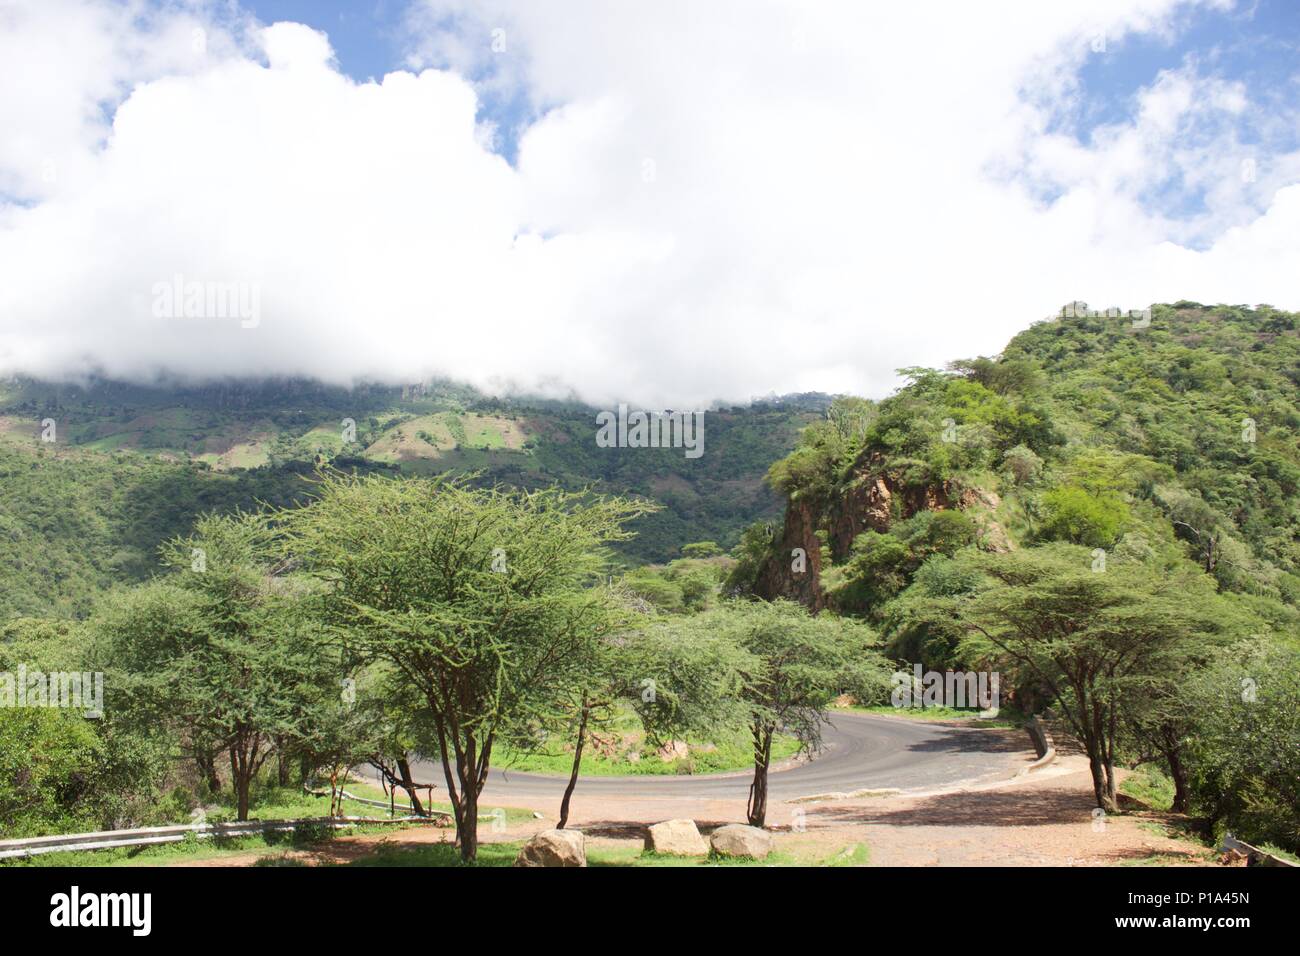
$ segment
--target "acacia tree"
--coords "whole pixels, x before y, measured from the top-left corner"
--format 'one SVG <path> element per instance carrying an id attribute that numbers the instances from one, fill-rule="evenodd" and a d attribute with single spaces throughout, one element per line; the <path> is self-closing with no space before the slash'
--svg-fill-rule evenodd
<path id="1" fill-rule="evenodd" d="M 773 737 L 779 730 L 795 735 L 802 751 L 818 749 L 828 706 L 840 692 L 862 693 L 864 686 L 877 681 L 886 683 L 884 659 L 873 649 L 877 638 L 861 623 L 827 614 L 812 617 L 802 605 L 783 600 L 774 602 L 730 601 L 713 611 L 688 620 L 688 624 L 716 634 L 744 653 L 738 661 L 738 698 L 743 704 L 753 747 L 754 774 L 748 798 L 747 817 L 751 826 L 763 827 L 766 819 L 769 771 Z"/>
<path id="2" fill-rule="evenodd" d="M 746 653 L 733 643 L 682 617 L 665 623 L 648 616 L 635 622 L 635 627 L 594 641 L 582 666 L 576 670 L 559 728 L 575 742 L 571 774 L 561 801 L 558 829 L 567 825 L 571 798 L 578 781 L 585 742 L 598 728 L 628 709 L 638 716 L 651 742 L 693 734 L 707 738 L 743 726 L 747 711 L 740 694 L 740 675 L 750 661 Z"/>
<path id="3" fill-rule="evenodd" d="M 222 751 L 228 756 L 238 819 L 247 820 L 252 782 L 274 748 L 274 741 L 301 739 L 312 721 L 312 704 L 323 682 L 337 682 L 319 644 L 309 639 L 305 607 L 305 583 L 275 575 L 268 561 L 273 535 L 260 517 L 244 514 L 200 517 L 193 536 L 168 542 L 162 549 L 167 575 L 120 597 L 107 608 L 99 624 L 106 641 L 107 658 L 122 670 L 118 682 L 138 723 L 173 727 L 200 765 Z M 209 761 L 204 773 L 216 770 Z"/>
<path id="4" fill-rule="evenodd" d="M 1097 805 L 1110 812 L 1117 808 L 1115 767 L 1118 745 L 1126 718 L 1149 709 L 1148 702 L 1167 692 L 1186 660 L 1234 622 L 1233 610 L 1215 594 L 1213 580 L 1191 568 L 1167 570 L 1132 561 L 1111 561 L 1104 571 L 1094 571 L 1091 551 L 1075 545 L 1053 545 L 1000 555 L 982 554 L 965 558 L 984 576 L 982 585 L 966 595 L 940 597 L 931 602 L 930 612 L 940 619 L 955 618 L 972 637 L 967 648 L 971 653 L 995 656 L 1020 672 L 1017 679 L 1032 678 L 1048 688 L 1067 723 L 1088 754 Z"/>
<path id="5" fill-rule="evenodd" d="M 435 756 L 438 752 L 432 723 L 418 693 L 391 664 L 381 662 L 371 666 L 368 692 L 358 702 L 369 722 L 370 732 L 367 737 L 373 748 L 364 759 L 379 772 L 386 788 L 394 799 L 398 788 L 405 792 L 415 815 L 424 815 L 425 811 L 412 770 L 412 764 L 425 756 Z"/>
<path id="6" fill-rule="evenodd" d="M 318 487 L 319 498 L 306 508 L 282 513 L 291 551 L 327 588 L 323 606 L 329 628 L 351 649 L 368 659 L 388 661 L 419 695 L 432 720 L 463 860 L 477 857 L 478 798 L 486 781 L 495 742 L 518 727 L 532 724 L 553 707 L 558 682 L 580 661 L 593 636 L 608 631 L 611 611 L 607 589 L 597 586 L 603 566 L 602 545 L 631 536 L 622 524 L 649 509 L 646 505 L 554 490 L 518 492 L 476 488 L 461 479 L 395 480 L 325 473 Z"/>

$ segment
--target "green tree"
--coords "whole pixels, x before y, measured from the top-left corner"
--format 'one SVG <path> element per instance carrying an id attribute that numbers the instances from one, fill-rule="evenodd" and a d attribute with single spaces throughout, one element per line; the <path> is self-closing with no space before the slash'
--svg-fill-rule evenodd
<path id="1" fill-rule="evenodd" d="M 974 554 L 967 557 L 985 577 L 985 586 L 971 593 L 933 599 L 929 613 L 942 619 L 954 616 L 972 637 L 971 652 L 1000 660 L 1018 682 L 1033 680 L 1043 683 L 1088 755 L 1097 805 L 1109 811 L 1117 809 L 1115 768 L 1123 719 L 1147 698 L 1168 688 L 1181 660 L 1232 624 L 1233 610 L 1216 595 L 1212 580 L 1190 568 L 1170 572 L 1135 562 L 1114 561 L 1098 572 L 1087 549 L 1069 545 L 1052 545 L 1004 555 Z"/>
<path id="2" fill-rule="evenodd" d="M 886 681 L 884 661 L 874 649 L 875 637 L 865 625 L 828 614 L 813 617 L 799 604 L 788 602 L 733 601 L 694 619 L 695 625 L 716 633 L 746 653 L 746 659 L 739 661 L 739 697 L 745 703 L 754 756 L 754 774 L 747 806 L 749 824 L 760 827 L 765 823 L 772 738 L 779 729 L 796 736 L 802 750 L 816 750 L 820 745 L 820 731 L 829 705 L 839 693 L 862 693 L 863 685 Z"/>
<path id="3" fill-rule="evenodd" d="M 1122 499 L 1113 493 L 1092 494 L 1079 486 L 1068 486 L 1049 490 L 1042 495 L 1043 518 L 1040 527 L 1040 536 L 1047 541 L 1062 541 L 1093 547 L 1109 547 L 1119 537 L 1128 518 L 1128 509 Z"/>
<path id="4" fill-rule="evenodd" d="M 697 558 L 701 559 L 713 557 L 723 553 L 722 549 L 715 541 L 705 541 L 687 544 L 682 547 L 682 556 L 688 558 Z"/>
<path id="5" fill-rule="evenodd" d="M 307 595 L 303 582 L 277 575 L 268 561 L 273 536 L 259 516 L 238 514 L 200 518 L 193 536 L 168 542 L 162 554 L 170 575 L 120 596 L 108 606 L 98 624 L 106 641 L 108 659 L 116 665 L 113 683 L 120 686 L 136 723 L 173 728 L 185 749 L 209 775 L 215 776 L 212 757 L 227 754 L 239 820 L 248 819 L 252 781 L 274 749 L 274 741 L 303 737 L 312 720 L 311 702 L 319 697 L 323 682 L 337 687 L 339 677 L 312 636 L 304 611 Z"/>
<path id="6" fill-rule="evenodd" d="M 474 860 L 477 852 L 478 801 L 498 738 L 545 721 L 554 711 L 558 689 L 586 659 L 584 648 L 610 628 L 611 597 L 601 583 L 604 544 L 629 536 L 622 524 L 649 509 L 647 505 L 550 490 L 522 493 L 476 488 L 459 479 L 392 481 L 325 474 L 318 487 L 319 499 L 305 509 L 283 514 L 292 554 L 324 583 L 328 626 L 364 659 L 389 661 L 420 696 L 433 722 L 463 859 Z"/>
<path id="7" fill-rule="evenodd" d="M 1227 827 L 1251 842 L 1272 842 L 1293 852 L 1300 852 L 1300 655 L 1294 642 L 1254 640 L 1223 649 L 1210 666 L 1190 676 L 1180 689 L 1190 719 L 1186 741 L 1193 806 L 1205 815 L 1212 830 Z"/>

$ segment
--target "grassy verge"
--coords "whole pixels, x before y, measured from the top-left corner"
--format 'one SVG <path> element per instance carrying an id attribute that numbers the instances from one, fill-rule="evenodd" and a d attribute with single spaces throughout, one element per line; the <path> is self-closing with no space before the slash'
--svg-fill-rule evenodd
<path id="1" fill-rule="evenodd" d="M 1025 721 L 1024 715 L 1012 707 L 1002 707 L 996 718 L 979 718 L 979 708 L 958 709 L 946 707 L 898 708 L 888 705 L 857 706 L 857 705 L 834 707 L 832 713 L 837 711 L 858 714 L 899 717 L 923 722 L 960 721 L 965 725 L 975 728 L 999 728 L 1016 729 L 1022 727 Z"/>
<path id="2" fill-rule="evenodd" d="M 753 766 L 752 746 L 747 735 L 735 735 L 711 742 L 686 740 L 690 752 L 687 756 L 666 761 L 661 758 L 654 746 L 645 741 L 634 716 L 622 715 L 599 733 L 600 742 L 585 747 L 580 772 L 583 776 L 683 775 L 733 772 L 751 770 Z M 568 775 L 572 768 L 572 746 L 566 741 L 555 741 L 553 745 L 529 752 L 501 750 L 494 753 L 494 766 L 528 772 Z M 774 765 L 798 753 L 798 741 L 791 735 L 779 735 L 773 739 L 772 758 Z"/>
<path id="3" fill-rule="evenodd" d="M 1119 787 L 1119 791 L 1138 800 L 1155 810 L 1166 812 L 1172 807 L 1174 791 L 1172 780 L 1157 767 L 1149 764 L 1141 764 L 1121 782 Z"/>
<path id="4" fill-rule="evenodd" d="M 200 839 L 193 835 L 178 843 L 46 854 L 26 859 L 1 860 L 0 866 L 68 867 L 154 866 L 194 862 L 271 849 L 300 849 L 318 845 L 338 835 L 355 835 L 371 833 L 391 833 L 409 828 L 400 824 L 359 824 L 344 830 L 334 831 L 325 828 L 305 827 L 292 832 L 275 832 L 230 838 Z M 296 788 L 267 787 L 254 789 L 250 820 L 277 820 L 323 818 L 329 813 L 329 797 L 314 797 Z M 487 818 L 500 810 L 510 826 L 533 818 L 530 810 L 483 807 L 480 812 Z M 354 816 L 386 817 L 386 810 L 345 800 L 343 813 Z M 381 788 L 360 782 L 350 782 L 346 788 L 349 793 L 369 799 L 385 800 Z M 233 821 L 236 815 L 226 799 L 218 804 L 218 808 L 207 813 L 205 819 L 212 823 Z M 433 803 L 430 809 L 450 812 L 450 804 Z M 175 820 L 175 824 L 193 822 L 188 820 Z M 421 822 L 410 827 L 429 825 Z"/>

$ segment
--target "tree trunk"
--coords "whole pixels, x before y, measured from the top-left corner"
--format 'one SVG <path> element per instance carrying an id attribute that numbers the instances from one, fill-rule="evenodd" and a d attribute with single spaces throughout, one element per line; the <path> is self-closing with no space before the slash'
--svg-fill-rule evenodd
<path id="1" fill-rule="evenodd" d="M 211 751 L 203 749 L 196 750 L 194 758 L 204 782 L 212 795 L 220 792 L 221 782 L 216 770 L 215 758 Z"/>
<path id="2" fill-rule="evenodd" d="M 1182 760 L 1181 752 L 1182 748 L 1174 728 L 1167 725 L 1161 728 L 1161 749 L 1168 765 L 1175 790 L 1171 808 L 1174 813 L 1187 814 L 1190 802 L 1187 770 Z"/>
<path id="3" fill-rule="evenodd" d="M 750 826 L 762 828 L 765 824 L 771 743 L 773 728 L 756 725 L 752 728 L 753 735 L 755 763 L 753 781 L 751 785 L 747 810 L 747 817 Z"/>
<path id="4" fill-rule="evenodd" d="M 1112 690 L 1112 695 L 1107 707 L 1107 720 L 1104 741 L 1106 791 L 1110 808 L 1118 810 L 1117 787 L 1117 782 L 1115 770 L 1115 748 L 1118 735 L 1118 708 L 1114 699 Z"/>
<path id="5" fill-rule="evenodd" d="M 408 794 L 413 811 L 417 816 L 423 815 L 424 811 L 416 791 L 409 763 L 404 756 L 396 759 L 396 765 L 399 772 L 402 785 Z"/>
<path id="6" fill-rule="evenodd" d="M 472 786 L 462 793 L 461 811 L 457 819 L 457 837 L 460 844 L 460 854 L 463 861 L 472 862 L 476 859 L 478 844 L 477 826 L 478 818 L 478 794 Z"/>
<path id="7" fill-rule="evenodd" d="M 286 750 L 285 738 L 281 737 L 276 739 L 277 765 L 277 782 L 280 787 L 288 787 L 290 783 L 290 762 Z"/>
<path id="8" fill-rule="evenodd" d="M 1106 723 L 1101 701 L 1093 693 L 1091 701 L 1080 698 L 1080 724 L 1081 736 L 1088 758 L 1097 806 L 1108 813 L 1117 811 L 1114 788 L 1113 767 L 1107 745 Z"/>
<path id="9" fill-rule="evenodd" d="M 574 754 L 571 775 L 562 798 L 557 829 L 564 829 L 568 820 L 571 797 L 576 785 L 579 775 L 581 758 L 585 741 L 585 733 L 589 715 L 589 706 L 584 695 Z"/>
<path id="10" fill-rule="evenodd" d="M 449 729 L 443 719 L 434 715 L 439 736 L 441 761 L 456 824 L 456 842 L 463 862 L 474 862 L 477 852 L 478 798 L 486 779 L 493 739 L 490 735 L 480 754 L 474 734 L 466 732 L 462 741 L 454 727 Z M 454 745 L 455 775 L 452 771 L 452 755 L 448 743 Z"/>
<path id="11" fill-rule="evenodd" d="M 237 821 L 247 821 L 249 812 L 251 776 L 247 773 L 248 762 L 240 748 L 236 745 L 232 745 L 230 752 L 230 757 L 232 776 L 232 784 L 234 788 L 237 802 Z"/>

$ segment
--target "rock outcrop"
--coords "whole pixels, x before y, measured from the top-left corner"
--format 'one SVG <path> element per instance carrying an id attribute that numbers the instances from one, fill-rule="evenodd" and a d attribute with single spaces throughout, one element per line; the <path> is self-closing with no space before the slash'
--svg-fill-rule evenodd
<path id="1" fill-rule="evenodd" d="M 828 601 L 822 586 L 822 539 L 829 545 L 829 560 L 836 565 L 849 559 L 855 539 L 866 531 L 887 532 L 894 521 L 910 518 L 920 512 L 972 508 L 990 513 L 980 516 L 980 546 L 992 551 L 1009 551 L 1012 547 L 1005 530 L 989 516 L 1001 504 L 996 494 L 976 488 L 961 488 L 948 481 L 921 485 L 904 485 L 899 475 L 890 469 L 881 452 L 866 452 L 853 467 L 850 480 L 826 501 L 798 498 L 788 501 L 783 528 L 774 543 L 772 554 L 761 567 L 755 583 L 755 593 L 766 600 L 785 598 L 801 602 L 815 613 L 825 607 Z M 807 556 L 801 571 L 796 568 L 795 549 Z"/>
<path id="2" fill-rule="evenodd" d="M 825 602 L 820 584 L 821 562 L 821 543 L 817 533 L 822 511 L 810 501 L 791 501 L 787 507 L 783 529 L 774 553 L 760 569 L 755 586 L 756 593 L 766 600 L 785 598 L 800 602 L 815 612 L 820 610 Z"/>

